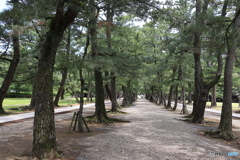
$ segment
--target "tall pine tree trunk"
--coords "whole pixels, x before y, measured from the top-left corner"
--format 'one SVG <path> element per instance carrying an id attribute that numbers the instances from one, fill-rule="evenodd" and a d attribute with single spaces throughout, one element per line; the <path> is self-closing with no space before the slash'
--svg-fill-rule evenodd
<path id="1" fill-rule="evenodd" d="M 107 118 L 105 105 L 104 98 L 104 93 L 103 80 L 102 73 L 100 69 L 100 68 L 95 67 L 94 70 L 95 86 L 96 93 L 95 98 L 95 117 L 96 117 L 98 122 L 103 123 L 107 122 L 108 116 Z"/>
<path id="2" fill-rule="evenodd" d="M 202 31 L 203 30 L 199 29 L 195 32 L 194 37 L 194 45 L 195 49 L 194 50 L 195 70 L 195 85 L 194 98 L 193 111 L 191 114 L 193 123 L 203 123 L 204 118 L 204 114 L 207 100 L 208 100 L 208 96 L 210 88 L 212 88 L 219 80 L 221 76 L 222 68 L 222 54 L 220 53 L 218 49 L 216 54 L 217 58 L 218 66 L 215 77 L 213 77 L 211 81 L 204 81 L 203 73 L 201 65 L 201 39 Z M 201 0 L 196 0 L 196 26 L 203 26 L 205 25 L 205 21 L 204 21 L 207 15 L 207 10 L 209 2 L 209 0 L 204 1 L 203 5 Z"/>
<path id="3" fill-rule="evenodd" d="M 112 55 L 114 58 L 116 55 L 112 50 L 112 43 L 111 32 L 114 14 L 114 6 L 111 1 L 107 1 L 107 24 L 109 25 L 106 25 L 106 34 L 108 49 L 109 55 Z M 112 71 L 111 70 L 111 75 L 110 77 L 111 81 L 110 93 L 109 91 L 110 95 L 109 96 L 111 100 L 111 111 L 113 112 L 117 112 L 118 105 L 116 97 L 116 77 L 114 72 Z"/>
<path id="4" fill-rule="evenodd" d="M 34 100 L 34 106 L 35 110 L 33 130 L 33 141 L 32 156 L 41 159 L 50 159 L 55 157 L 57 153 L 56 135 L 55 128 L 54 114 L 53 95 L 53 74 L 55 59 L 56 52 L 64 32 L 66 29 L 73 21 L 79 12 L 75 5 L 71 5 L 65 10 L 64 5 L 64 1 L 59 1 L 57 5 L 55 17 L 52 20 L 50 24 L 50 28 L 46 35 L 46 38 L 42 45 L 40 49 L 40 54 L 38 64 L 38 70 L 34 82 L 33 90 L 34 95 L 32 97 Z"/>
<path id="5" fill-rule="evenodd" d="M 80 68 L 79 72 L 81 88 L 80 86 L 80 105 L 78 115 L 78 132 L 81 132 L 79 133 L 83 132 L 83 120 L 82 122 L 83 117 L 82 113 L 83 113 L 84 97 L 84 81 L 82 72 L 82 68 Z"/>
<path id="6" fill-rule="evenodd" d="M 226 59 L 224 74 L 224 89 L 222 110 L 220 123 L 218 129 L 220 131 L 219 135 L 223 138 L 229 140 L 233 138 L 232 127 L 232 76 L 233 66 L 237 48 L 240 32 L 239 25 L 240 27 L 240 9 L 239 5 L 240 5 L 239 1 L 237 1 L 235 18 L 234 19 L 232 23 L 229 27 L 228 30 L 231 26 L 232 28 L 232 32 L 226 34 L 231 36 L 230 37 L 226 37 L 228 40 L 228 51 Z"/>
<path id="7" fill-rule="evenodd" d="M 95 98 L 95 117 L 97 122 L 103 123 L 107 123 L 108 118 L 106 112 L 104 98 L 104 89 L 102 72 L 100 67 L 96 66 L 94 68 L 95 90 L 95 93 L 96 91 Z M 90 0 L 90 9 L 92 14 L 90 20 L 89 24 L 90 30 L 90 35 L 91 45 L 92 55 L 91 55 L 94 60 L 96 60 L 99 55 L 98 56 L 97 47 L 97 35 L 96 26 L 99 10 L 96 15 L 96 5 L 94 0 Z"/>

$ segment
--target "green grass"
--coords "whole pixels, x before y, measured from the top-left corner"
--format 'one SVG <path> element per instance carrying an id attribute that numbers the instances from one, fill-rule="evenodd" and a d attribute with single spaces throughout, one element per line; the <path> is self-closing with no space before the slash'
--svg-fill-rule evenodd
<path id="1" fill-rule="evenodd" d="M 233 111 L 240 110 L 240 108 L 238 108 L 238 103 L 232 103 L 232 109 Z M 222 106 L 222 102 L 217 102 L 217 107 L 212 108 L 210 109 L 221 110 Z M 211 102 L 207 102 L 206 106 L 211 106 Z"/>
<path id="2" fill-rule="evenodd" d="M 3 108 L 7 111 L 11 110 L 9 109 L 12 108 L 18 108 L 24 106 L 28 106 L 30 104 L 31 98 L 5 98 L 3 102 Z M 63 100 L 60 100 L 59 102 L 59 106 L 69 106 L 73 104 L 77 104 L 76 99 L 74 98 L 67 98 Z M 22 111 L 16 110 L 12 110 L 11 111 L 16 112 L 20 112 Z"/>
<path id="3" fill-rule="evenodd" d="M 21 104 L 25 105 L 28 105 L 29 104 L 31 99 L 29 98 L 5 98 L 3 102 L 4 107 L 6 105 L 16 106 L 14 105 L 23 105 Z"/>

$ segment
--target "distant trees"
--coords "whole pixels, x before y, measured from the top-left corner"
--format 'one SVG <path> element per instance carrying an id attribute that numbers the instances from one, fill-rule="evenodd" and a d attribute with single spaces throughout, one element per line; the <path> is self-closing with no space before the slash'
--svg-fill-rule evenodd
<path id="1" fill-rule="evenodd" d="M 161 100 L 160 103 L 164 104 L 168 108 L 171 108 L 171 102 L 173 98 L 175 101 L 174 110 L 179 97 L 182 97 L 177 87 L 180 83 L 187 90 L 191 91 L 191 83 L 193 83 L 191 76 L 192 75 L 182 76 L 186 78 L 181 80 L 180 71 L 186 74 L 185 69 L 177 71 L 176 67 L 180 67 L 180 65 L 189 66 L 189 62 L 194 61 L 194 69 L 190 67 L 183 67 L 190 71 L 190 73 L 194 71 L 194 98 L 193 111 L 190 116 L 193 123 L 203 123 L 206 103 L 211 88 L 213 89 L 212 96 L 214 99 L 215 90 L 215 86 L 218 82 L 222 73 L 223 61 L 227 56 L 226 61 L 224 78 L 232 75 L 233 71 L 226 68 L 230 59 L 228 55 L 230 51 L 234 54 L 230 57 L 235 57 L 233 44 L 237 43 L 238 28 L 235 28 L 233 33 L 231 30 L 232 28 L 237 21 L 237 16 L 232 16 L 233 9 L 237 8 L 237 4 L 234 1 L 233 3 L 227 0 L 216 3 L 207 0 L 205 1 L 196 0 L 194 4 L 188 3 L 190 1 L 175 1 L 173 2 L 167 1 L 164 8 L 158 7 L 155 6 L 150 15 L 151 19 L 152 29 L 157 29 L 157 22 L 166 23 L 168 27 L 168 30 L 161 29 L 165 34 L 159 40 L 160 44 L 167 44 L 156 52 L 149 52 L 149 47 L 155 51 L 156 51 L 156 40 L 152 37 L 148 44 L 146 51 L 149 55 L 146 59 L 150 57 L 155 57 L 155 63 L 151 62 L 152 66 L 158 64 L 160 60 L 165 60 L 166 66 L 164 63 L 160 63 L 163 67 L 167 66 L 173 73 L 164 74 L 166 71 L 159 66 L 156 76 L 151 78 L 151 80 L 157 78 L 155 82 L 151 84 L 149 79 L 145 82 L 147 97 L 152 101 L 156 102 L 155 98 Z M 231 88 L 225 80 L 224 84 L 225 90 L 229 90 L 228 95 L 230 98 L 233 94 Z M 159 81 L 162 87 L 167 84 L 168 88 L 164 93 L 157 88 Z M 176 60 L 181 58 L 184 55 L 188 54 L 192 59 L 189 58 L 187 61 L 183 62 L 186 58 L 179 61 Z M 228 105 L 230 108 L 231 99 L 224 96 L 222 101 L 228 101 Z M 166 95 L 168 92 L 168 104 L 165 104 L 162 100 L 167 98 L 162 95 Z M 166 57 L 163 53 L 160 59 L 155 56 L 163 51 L 164 51 L 167 56 Z M 170 57 L 175 53 L 182 54 L 181 56 Z M 236 58 L 233 58 L 230 63 L 234 65 L 233 60 Z M 161 16 L 156 16 L 158 13 L 162 13 Z M 194 57 L 190 56 L 193 52 Z M 148 42 L 147 38 L 144 42 Z M 227 113 L 231 113 L 230 109 Z M 155 33 L 155 36 L 160 34 Z M 190 95 L 188 100 L 191 100 Z M 170 39 L 172 35 L 174 38 Z M 147 25 L 143 26 L 147 28 Z M 235 72 L 234 75 L 238 75 Z"/>

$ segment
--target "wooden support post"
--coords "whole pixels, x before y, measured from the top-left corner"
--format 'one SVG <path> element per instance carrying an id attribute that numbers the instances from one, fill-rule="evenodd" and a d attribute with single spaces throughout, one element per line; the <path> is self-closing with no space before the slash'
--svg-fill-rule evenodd
<path id="1" fill-rule="evenodd" d="M 82 116 L 82 119 L 88 131 L 89 133 L 90 131 L 88 127 L 86 122 Z"/>
<path id="2" fill-rule="evenodd" d="M 76 112 L 74 112 L 72 120 L 69 128 L 68 133 L 69 134 L 72 127 L 73 122 L 76 115 Z"/>
<path id="3" fill-rule="evenodd" d="M 76 125 L 78 120 L 79 112 L 77 112 L 76 115 L 75 121 L 73 129 L 73 131 L 75 131 Z"/>
<path id="4" fill-rule="evenodd" d="M 68 135 L 69 134 L 72 127 L 74 121 L 73 131 L 75 131 L 76 127 L 76 125 L 78 121 L 79 112 L 74 112 L 73 117 L 71 122 L 70 127 L 68 131 Z M 83 121 L 85 126 L 86 126 L 88 132 L 90 132 L 90 129 L 88 127 L 86 122 L 82 116 L 82 121 Z"/>

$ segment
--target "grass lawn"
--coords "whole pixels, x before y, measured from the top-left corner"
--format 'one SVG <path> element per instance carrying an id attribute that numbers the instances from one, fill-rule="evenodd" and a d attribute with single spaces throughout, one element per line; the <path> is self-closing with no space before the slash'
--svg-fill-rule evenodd
<path id="1" fill-rule="evenodd" d="M 240 110 L 240 108 L 238 108 L 238 103 L 232 103 L 232 109 L 233 111 Z M 217 107 L 213 108 L 210 109 L 221 110 L 222 106 L 222 102 L 217 102 Z M 210 106 L 211 104 L 211 102 L 207 102 L 206 106 Z"/>
<path id="2" fill-rule="evenodd" d="M 4 110 L 9 111 L 11 110 L 11 112 L 23 112 L 20 110 L 14 110 L 10 108 L 16 108 L 16 109 L 20 107 L 27 106 L 30 104 L 31 98 L 5 98 L 3 102 L 3 106 Z M 62 106 L 69 106 L 73 104 L 77 104 L 76 99 L 74 98 L 67 98 L 63 100 L 61 100 L 60 99 L 59 104 L 60 108 Z"/>

